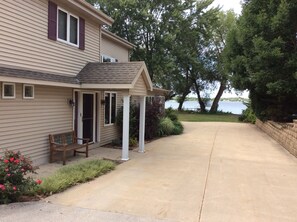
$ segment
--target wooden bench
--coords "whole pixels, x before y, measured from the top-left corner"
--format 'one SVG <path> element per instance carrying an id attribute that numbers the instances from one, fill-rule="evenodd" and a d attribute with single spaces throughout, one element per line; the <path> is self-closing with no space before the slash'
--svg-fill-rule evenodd
<path id="1" fill-rule="evenodd" d="M 57 134 L 50 134 L 49 136 L 50 150 L 50 163 L 54 162 L 53 161 L 53 155 L 57 152 L 63 152 L 63 165 L 67 164 L 66 163 L 66 152 L 69 151 L 74 151 L 74 156 L 76 156 L 76 153 L 85 153 L 87 159 L 88 155 L 88 144 L 90 140 L 91 139 L 85 138 L 77 138 L 74 131 L 70 131 L 70 132 L 61 133 Z M 82 140 L 82 144 L 78 144 L 78 140 Z M 77 150 L 85 148 L 85 151 L 77 151 Z"/>

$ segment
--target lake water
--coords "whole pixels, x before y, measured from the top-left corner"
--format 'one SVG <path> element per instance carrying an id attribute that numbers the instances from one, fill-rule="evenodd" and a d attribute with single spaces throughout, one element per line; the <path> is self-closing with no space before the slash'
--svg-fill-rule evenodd
<path id="1" fill-rule="evenodd" d="M 241 102 L 235 101 L 220 101 L 218 110 L 220 110 L 224 112 L 230 112 L 234 114 L 241 114 L 242 112 L 243 109 L 244 111 L 247 107 Z M 200 107 L 197 101 L 185 101 L 183 105 L 183 109 L 187 110 L 188 109 L 192 110 L 200 108 Z M 177 109 L 179 104 L 174 100 L 170 100 L 165 102 L 165 108 L 169 108 L 170 107 L 173 109 Z M 206 107 L 209 111 L 211 103 L 210 105 Z"/>

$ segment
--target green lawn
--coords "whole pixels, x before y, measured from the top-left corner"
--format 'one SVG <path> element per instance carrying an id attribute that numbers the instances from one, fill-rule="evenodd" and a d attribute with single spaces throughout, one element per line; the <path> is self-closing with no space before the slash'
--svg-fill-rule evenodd
<path id="1" fill-rule="evenodd" d="M 178 114 L 177 112 L 178 118 L 180 121 L 191 122 L 239 122 L 238 117 L 238 115 L 230 114 L 209 114 L 191 113 L 179 112 Z"/>

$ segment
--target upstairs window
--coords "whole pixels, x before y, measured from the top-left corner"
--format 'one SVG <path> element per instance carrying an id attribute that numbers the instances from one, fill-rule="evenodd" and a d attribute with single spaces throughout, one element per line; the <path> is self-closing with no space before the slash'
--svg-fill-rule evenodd
<path id="1" fill-rule="evenodd" d="M 78 17 L 73 15 L 66 11 L 58 7 L 58 5 L 50 0 L 49 0 L 48 5 L 48 39 L 55 41 L 58 40 L 75 46 L 82 50 L 85 50 L 85 21 L 82 17 Z"/>
<path id="2" fill-rule="evenodd" d="M 101 58 L 101 62 L 118 62 L 118 59 L 114 58 L 110 56 L 104 55 L 102 55 Z"/>
<path id="3" fill-rule="evenodd" d="M 79 27 L 79 20 L 78 18 L 63 10 L 59 8 L 58 11 L 58 31 L 57 29 L 58 35 L 58 40 L 71 44 L 78 46 L 78 41 L 79 35 L 78 31 Z"/>
<path id="4" fill-rule="evenodd" d="M 105 95 L 105 125 L 115 124 L 116 114 L 116 93 L 108 92 L 106 92 Z"/>

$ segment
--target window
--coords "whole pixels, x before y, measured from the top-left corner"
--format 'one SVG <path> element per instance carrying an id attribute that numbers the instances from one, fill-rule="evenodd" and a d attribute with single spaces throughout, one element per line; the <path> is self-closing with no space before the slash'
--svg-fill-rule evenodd
<path id="1" fill-rule="evenodd" d="M 7 99 L 14 99 L 15 97 L 15 84 L 13 83 L 3 83 L 2 88 L 2 98 Z"/>
<path id="2" fill-rule="evenodd" d="M 24 84 L 23 87 L 23 98 L 26 99 L 34 99 L 34 86 L 32 85 L 28 85 Z"/>
<path id="3" fill-rule="evenodd" d="M 116 113 L 116 93 L 107 92 L 106 94 L 105 92 L 105 125 L 113 124 L 115 123 Z"/>
<path id="4" fill-rule="evenodd" d="M 118 62 L 118 59 L 105 55 L 102 55 L 101 58 L 101 62 Z"/>
<path id="5" fill-rule="evenodd" d="M 59 8 L 57 4 L 51 1 L 48 1 L 48 39 L 55 41 L 58 40 L 75 46 L 82 50 L 85 50 L 85 20 L 81 17 L 75 16 L 60 8 Z"/>
<path id="6" fill-rule="evenodd" d="M 61 9 L 58 9 L 58 25 L 57 29 L 58 33 L 58 39 L 64 42 L 78 46 L 78 37 L 79 33 L 78 32 L 79 22 L 78 18 Z"/>

